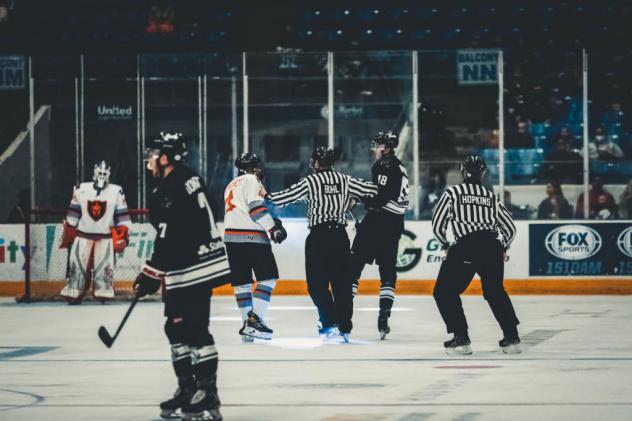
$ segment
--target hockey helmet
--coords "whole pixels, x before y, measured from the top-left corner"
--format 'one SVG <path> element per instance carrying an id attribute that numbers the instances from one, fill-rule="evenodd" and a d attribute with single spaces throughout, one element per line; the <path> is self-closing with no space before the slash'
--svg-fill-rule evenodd
<path id="1" fill-rule="evenodd" d="M 110 177 L 111 173 L 111 169 L 109 165 L 103 160 L 94 165 L 93 179 L 95 188 L 98 189 L 104 189 L 109 182 Z"/>
<path id="2" fill-rule="evenodd" d="M 174 164 L 183 162 L 188 153 L 185 140 L 182 133 L 170 132 L 161 132 L 159 137 L 152 140 L 147 148 L 149 152 L 153 152 L 157 158 L 163 154 L 167 156 L 170 164 Z"/>
<path id="3" fill-rule="evenodd" d="M 335 159 L 335 153 L 333 149 L 330 149 L 323 146 L 317 146 L 314 150 L 311 156 L 311 165 L 313 169 L 314 163 L 318 162 L 320 167 L 328 168 L 334 165 Z"/>
<path id="4" fill-rule="evenodd" d="M 241 174 L 251 170 L 260 178 L 263 178 L 265 168 L 263 163 L 261 159 L 256 155 L 248 152 L 243 152 L 235 161 L 235 166 Z"/>
<path id="5" fill-rule="evenodd" d="M 372 149 L 374 150 L 381 145 L 393 149 L 397 148 L 398 144 L 399 144 L 399 140 L 397 135 L 391 131 L 387 131 L 381 132 L 376 133 L 372 140 Z"/>
<path id="6" fill-rule="evenodd" d="M 470 179 L 481 180 L 484 173 L 487 168 L 485 161 L 477 155 L 471 154 L 466 156 L 464 160 L 462 161 L 460 170 L 461 174 L 465 180 Z"/>

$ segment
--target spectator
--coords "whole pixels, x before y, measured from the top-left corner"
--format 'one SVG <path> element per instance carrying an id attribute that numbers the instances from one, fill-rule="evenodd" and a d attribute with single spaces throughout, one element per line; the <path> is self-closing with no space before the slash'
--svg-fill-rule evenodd
<path id="1" fill-rule="evenodd" d="M 534 210 L 531 206 L 527 205 L 513 205 L 512 200 L 511 192 L 507 190 L 504 190 L 504 204 L 506 208 L 510 213 L 513 218 L 517 220 L 531 219 L 531 214 Z"/>
<path id="2" fill-rule="evenodd" d="M 589 142 L 589 155 L 590 159 L 606 160 L 619 159 L 623 158 L 624 154 L 620 147 L 612 141 L 611 137 L 607 135 L 603 127 L 599 126 L 595 130 L 593 142 Z"/>
<path id="3" fill-rule="evenodd" d="M 583 171 L 583 157 L 576 152 L 571 150 L 571 146 L 567 137 L 560 136 L 557 140 L 557 148 L 548 156 L 543 164 L 543 176 L 546 178 L 559 180 L 562 182 L 577 184 L 581 183 Z"/>
<path id="4" fill-rule="evenodd" d="M 434 208 L 439 199 L 445 191 L 447 187 L 445 172 L 441 169 L 437 168 L 430 168 L 430 179 L 427 188 L 425 189 L 421 199 L 421 217 L 424 219 L 430 219 L 434 210 Z"/>
<path id="5" fill-rule="evenodd" d="M 155 4 L 151 6 L 148 19 L 148 25 L 146 29 L 146 33 L 157 34 L 155 33 L 166 34 L 174 33 L 174 18 L 175 14 L 173 6 L 168 4 L 161 5 Z"/>
<path id="6" fill-rule="evenodd" d="M 13 224 L 17 224 L 26 222 L 31 206 L 31 197 L 30 189 L 22 189 L 18 194 L 18 203 L 10 212 L 6 223 Z"/>
<path id="7" fill-rule="evenodd" d="M 621 194 L 619 204 L 620 218 L 625 219 L 632 219 L 632 179 L 630 179 L 623 193 Z"/>
<path id="8" fill-rule="evenodd" d="M 564 196 L 560 184 L 557 180 L 550 180 L 546 186 L 546 193 L 548 197 L 541 202 L 538 208 L 538 219 L 571 219 L 573 216 L 573 209 Z"/>
<path id="9" fill-rule="evenodd" d="M 533 136 L 529 133 L 528 128 L 527 122 L 523 121 L 519 121 L 516 126 L 516 130 L 509 134 L 507 141 L 507 148 L 534 148 L 534 140 Z"/>
<path id="10" fill-rule="evenodd" d="M 620 139 L 626 129 L 625 124 L 625 115 L 621 107 L 621 103 L 618 99 L 612 100 L 612 102 L 608 110 L 604 112 L 601 122 L 606 131 L 606 133 L 614 139 Z"/>
<path id="11" fill-rule="evenodd" d="M 589 219 L 618 219 L 618 210 L 613 195 L 603 188 L 603 182 L 601 178 L 597 176 L 592 178 L 589 193 Z M 575 211 L 575 217 L 578 219 L 584 219 L 584 195 L 582 192 L 578 198 Z"/>

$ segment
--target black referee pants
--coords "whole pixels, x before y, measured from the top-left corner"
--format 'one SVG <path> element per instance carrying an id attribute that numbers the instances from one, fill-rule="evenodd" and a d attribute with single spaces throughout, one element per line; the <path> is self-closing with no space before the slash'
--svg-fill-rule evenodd
<path id="1" fill-rule="evenodd" d="M 470 283 L 475 273 L 480 274 L 483 294 L 490 307 L 505 336 L 517 335 L 516 327 L 519 323 L 510 299 L 503 286 L 504 268 L 503 249 L 495 234 L 488 232 L 476 232 L 460 239 L 457 244 L 449 249 L 446 260 L 442 263 L 433 294 L 442 317 L 446 325 L 448 333 L 467 334 L 468 327 L 460 296 L 466 289 Z"/>
<path id="2" fill-rule="evenodd" d="M 349 333 L 352 328 L 351 320 L 353 311 L 352 290 L 352 279 L 350 271 L 350 243 L 344 226 L 336 224 L 322 224 L 312 228 L 306 240 L 305 252 L 306 272 L 308 291 L 319 313 L 319 318 L 323 329 L 337 324 L 342 333 Z"/>

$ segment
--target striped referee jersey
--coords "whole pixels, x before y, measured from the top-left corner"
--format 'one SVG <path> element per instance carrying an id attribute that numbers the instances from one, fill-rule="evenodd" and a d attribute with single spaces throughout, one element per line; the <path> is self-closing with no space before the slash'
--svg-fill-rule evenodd
<path id="1" fill-rule="evenodd" d="M 343 174 L 331 169 L 325 169 L 302 178 L 287 189 L 269 194 L 268 199 L 277 205 L 285 205 L 303 200 L 308 201 L 308 210 L 307 215 L 310 228 L 325 223 L 334 223 L 346 225 L 347 219 L 346 212 L 351 208 L 352 200 L 358 201 L 362 198 L 369 198 L 377 195 L 377 186 L 371 182 L 366 181 Z"/>
<path id="2" fill-rule="evenodd" d="M 447 189 L 441 197 L 435 209 L 432 220 L 433 234 L 445 249 L 450 245 L 446 237 L 447 228 L 450 224 L 456 241 L 469 234 L 479 231 L 499 232 L 502 236 L 501 243 L 505 249 L 509 247 L 516 234 L 516 228 L 507 209 L 497 198 L 493 192 L 478 184 L 464 182 Z"/>

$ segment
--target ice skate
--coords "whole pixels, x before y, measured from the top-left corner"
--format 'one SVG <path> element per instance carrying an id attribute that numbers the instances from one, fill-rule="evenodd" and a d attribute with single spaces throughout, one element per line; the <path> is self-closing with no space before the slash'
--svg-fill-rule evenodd
<path id="1" fill-rule="evenodd" d="M 254 342 L 254 338 L 245 334 L 246 329 L 248 329 L 247 324 L 247 320 L 244 320 L 242 327 L 243 328 L 240 328 L 239 332 L 242 342 L 246 343 L 250 343 Z"/>
<path id="2" fill-rule="evenodd" d="M 319 328 L 319 335 L 321 339 L 323 342 L 332 341 L 342 338 L 339 329 L 337 325 L 333 325 L 325 328 Z"/>
<path id="3" fill-rule="evenodd" d="M 349 339 L 350 333 L 341 333 L 340 335 L 344 343 L 349 343 Z"/>
<path id="4" fill-rule="evenodd" d="M 248 313 L 248 319 L 244 323 L 244 325 L 240 331 L 240 335 L 260 339 L 269 340 L 272 338 L 273 330 L 267 327 L 264 321 L 259 318 L 253 311 Z"/>
<path id="5" fill-rule="evenodd" d="M 191 400 L 194 392 L 195 386 L 193 379 L 188 380 L 183 380 L 172 398 L 161 403 L 160 406 L 161 411 L 160 416 L 165 419 L 180 419 L 181 415 L 178 411 Z"/>
<path id="6" fill-rule="evenodd" d="M 390 328 L 388 324 L 388 320 L 390 315 L 390 311 L 384 311 L 380 310 L 380 313 L 378 317 L 378 329 L 380 336 L 380 340 L 384 340 L 386 337 L 386 335 L 390 333 Z"/>
<path id="7" fill-rule="evenodd" d="M 503 353 L 508 354 L 521 354 L 520 342 L 521 344 L 520 338 L 516 336 L 514 337 L 504 337 L 499 341 L 499 345 Z"/>
<path id="8" fill-rule="evenodd" d="M 471 343 L 469 337 L 466 335 L 459 335 L 455 334 L 451 340 L 444 342 L 444 346 L 445 350 L 448 355 L 471 355 L 472 351 L 470 345 Z"/>
<path id="9" fill-rule="evenodd" d="M 220 406 L 220 402 L 216 393 L 205 389 L 198 389 L 190 400 L 190 402 L 182 407 L 182 419 L 189 421 L 220 421 L 223 419 L 219 410 Z"/>

